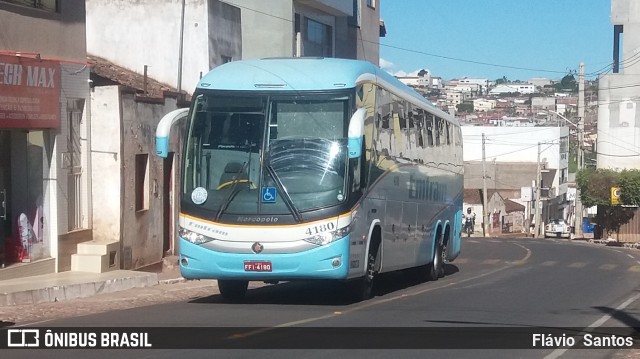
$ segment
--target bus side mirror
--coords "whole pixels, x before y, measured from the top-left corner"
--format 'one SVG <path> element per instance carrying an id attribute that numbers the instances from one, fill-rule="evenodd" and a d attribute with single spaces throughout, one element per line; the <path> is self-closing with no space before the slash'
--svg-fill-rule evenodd
<path id="1" fill-rule="evenodd" d="M 359 158 L 362 153 L 362 146 L 364 131 L 364 123 L 367 113 L 367 109 L 363 108 L 359 108 L 352 116 L 349 123 L 348 134 L 348 154 L 350 159 L 355 158 Z"/>
<path id="2" fill-rule="evenodd" d="M 161 157 L 165 158 L 168 156 L 169 146 L 169 140 L 171 128 L 174 123 L 186 117 L 189 109 L 187 108 L 182 108 L 170 112 L 164 116 L 160 121 L 157 127 L 156 132 L 156 154 Z"/>

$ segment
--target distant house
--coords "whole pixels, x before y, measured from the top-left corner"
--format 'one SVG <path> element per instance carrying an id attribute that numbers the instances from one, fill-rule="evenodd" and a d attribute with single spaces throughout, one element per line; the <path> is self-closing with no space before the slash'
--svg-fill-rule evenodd
<path id="1" fill-rule="evenodd" d="M 444 89 L 444 83 L 441 77 L 431 77 L 431 86 L 436 89 Z"/>
<path id="2" fill-rule="evenodd" d="M 509 207 L 515 214 L 513 218 L 506 218 L 508 215 L 506 201 L 497 190 L 488 190 L 487 195 L 486 218 L 483 218 L 483 193 L 482 189 L 467 189 L 464 190 L 463 207 L 463 211 L 465 214 L 468 208 L 472 208 L 472 213 L 476 213 L 476 219 L 474 233 L 479 234 L 483 233 L 483 224 L 486 220 L 488 224 L 487 228 L 488 232 L 483 235 L 488 236 L 494 236 L 503 233 L 503 227 L 505 223 L 519 222 L 521 229 L 524 218 L 524 206 L 518 204 L 510 200 Z M 518 216 L 517 214 L 518 210 L 522 212 L 522 219 L 517 220 Z"/>
<path id="3" fill-rule="evenodd" d="M 555 111 L 566 116 L 571 113 L 577 113 L 577 104 L 578 100 L 577 97 L 564 97 L 562 98 L 558 98 L 556 104 L 556 109 Z"/>
<path id="4" fill-rule="evenodd" d="M 492 82 L 485 78 L 471 78 L 465 77 L 463 78 L 458 80 L 459 85 L 460 84 L 474 84 L 479 86 L 483 94 L 487 93 L 486 92 L 487 87 L 492 84 Z"/>
<path id="5" fill-rule="evenodd" d="M 493 110 L 496 106 L 496 101 L 494 100 L 482 99 L 476 99 L 473 101 L 474 105 L 474 111 L 479 112 L 485 112 Z"/>
<path id="6" fill-rule="evenodd" d="M 470 189 L 464 188 L 463 207 L 463 213 L 467 214 L 467 209 L 471 208 L 472 213 L 475 213 L 476 217 L 475 225 L 474 229 L 474 233 L 482 235 L 483 233 L 482 225 L 483 209 L 483 200 L 480 189 Z"/>
<path id="7" fill-rule="evenodd" d="M 503 233 L 520 233 L 526 231 L 525 220 L 525 213 L 526 207 L 523 205 L 509 199 L 504 200 L 505 205 L 505 209 L 506 215 L 503 216 L 502 221 L 502 229 Z"/>
<path id="8" fill-rule="evenodd" d="M 545 86 L 549 86 L 553 83 L 552 82 L 550 79 L 546 78 L 530 78 L 527 82 L 532 84 L 537 87 L 541 87 L 541 88 Z"/>
<path id="9" fill-rule="evenodd" d="M 432 84 L 431 79 L 431 75 L 430 71 L 426 70 L 422 70 L 415 76 L 396 76 L 396 78 L 406 85 L 408 86 L 424 88 L 431 87 Z"/>
<path id="10" fill-rule="evenodd" d="M 527 94 L 531 94 L 535 92 L 535 86 L 531 84 L 525 83 L 510 83 L 506 84 L 497 85 L 496 87 L 489 91 L 489 95 L 497 95 L 513 93 Z"/>

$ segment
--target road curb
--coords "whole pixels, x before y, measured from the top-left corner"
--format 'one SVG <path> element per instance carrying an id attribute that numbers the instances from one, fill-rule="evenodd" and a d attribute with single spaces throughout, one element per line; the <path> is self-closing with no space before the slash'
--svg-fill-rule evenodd
<path id="1" fill-rule="evenodd" d="M 188 280 L 182 277 L 178 278 L 176 278 L 159 280 L 158 283 L 158 284 L 162 285 L 167 284 L 173 284 L 182 283 L 188 281 Z"/>
<path id="2" fill-rule="evenodd" d="M 0 290 L 0 306 L 29 305 L 43 303 L 59 302 L 72 299 L 85 298 L 101 294 L 112 293 L 126 290 L 134 288 L 140 288 L 158 285 L 159 282 L 157 273 L 148 273 L 133 272 L 123 275 L 92 281 L 69 278 L 66 283 L 64 279 L 58 281 L 61 282 L 52 284 L 50 279 L 45 278 L 40 282 L 32 284 L 6 284 Z M 28 280 L 38 280 L 32 277 Z"/>

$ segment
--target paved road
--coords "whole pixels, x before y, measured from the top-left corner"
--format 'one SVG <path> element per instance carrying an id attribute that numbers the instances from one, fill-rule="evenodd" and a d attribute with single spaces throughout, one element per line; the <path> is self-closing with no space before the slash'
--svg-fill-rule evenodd
<path id="1" fill-rule="evenodd" d="M 471 327 L 506 328 L 521 327 L 538 329 L 549 328 L 573 328 L 640 327 L 640 276 L 640 251 L 555 240 L 509 239 L 465 239 L 462 256 L 446 268 L 447 276 L 435 282 L 420 282 L 405 274 L 397 273 L 382 276 L 375 299 L 357 303 L 350 302 L 339 294 L 340 286 L 326 283 L 285 283 L 273 286 L 258 286 L 250 290 L 243 304 L 223 304 L 214 283 L 205 281 L 179 284 L 132 291 L 76 301 L 26 307 L 9 315 L 0 311 L 1 316 L 22 325 L 44 318 L 59 318 L 38 324 L 43 326 L 180 327 L 317 327 L 331 328 L 352 327 L 365 328 L 388 327 L 445 327 L 460 330 Z M 432 350 L 429 354 L 442 357 L 540 358 L 583 358 L 632 357 L 636 352 L 608 350 L 479 350 Z M 351 355 L 355 353 L 333 350 L 244 351 L 217 351 L 215 357 L 234 357 L 261 356 L 324 358 L 328 355 Z M 357 356 L 370 358 L 407 357 L 423 357 L 425 353 L 413 350 L 358 350 Z M 175 357 L 176 352 L 168 350 L 118 352 L 119 357 Z M 50 357 L 80 357 L 81 351 L 57 351 L 46 353 Z M 180 350 L 186 357 L 211 357 L 209 352 Z M 115 351 L 97 351 L 95 356 L 113 357 Z M 240 333 L 250 337 L 261 338 L 250 330 Z M 31 357 L 20 351 L 12 351 L 11 355 Z M 298 340 L 310 340 L 308 335 Z M 319 340 L 332 340 L 322 336 Z"/>

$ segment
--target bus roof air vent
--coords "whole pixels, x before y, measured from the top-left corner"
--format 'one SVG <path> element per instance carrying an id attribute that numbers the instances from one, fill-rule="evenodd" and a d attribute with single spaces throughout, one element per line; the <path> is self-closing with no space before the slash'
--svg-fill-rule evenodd
<path id="1" fill-rule="evenodd" d="M 286 84 L 255 84 L 253 85 L 257 88 L 282 88 L 286 87 Z"/>

